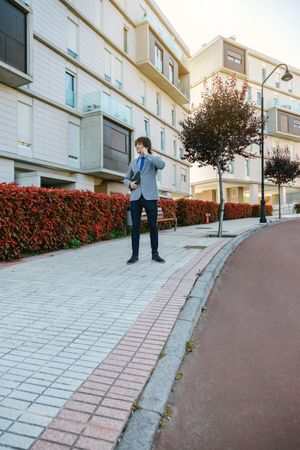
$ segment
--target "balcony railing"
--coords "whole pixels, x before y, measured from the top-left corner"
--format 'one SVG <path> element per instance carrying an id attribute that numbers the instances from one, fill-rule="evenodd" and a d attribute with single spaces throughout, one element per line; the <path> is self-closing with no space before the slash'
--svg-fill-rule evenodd
<path id="1" fill-rule="evenodd" d="M 127 106 L 116 100 L 110 96 L 101 91 L 99 91 L 86 95 L 83 99 L 83 111 L 84 113 L 100 111 L 109 115 L 121 121 L 131 125 L 132 119 L 131 108 Z"/>
<path id="2" fill-rule="evenodd" d="M 137 25 L 147 21 L 149 24 L 156 32 L 161 38 L 162 40 L 176 56 L 181 63 L 186 67 L 188 67 L 188 59 L 178 45 L 173 37 L 164 29 L 162 25 L 156 17 L 148 11 L 147 12 L 141 11 L 136 14 L 135 21 Z"/>

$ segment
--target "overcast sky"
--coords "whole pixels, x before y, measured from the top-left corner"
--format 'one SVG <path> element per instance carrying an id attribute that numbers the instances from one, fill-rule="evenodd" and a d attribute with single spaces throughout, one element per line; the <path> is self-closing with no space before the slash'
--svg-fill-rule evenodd
<path id="1" fill-rule="evenodd" d="M 287 64 L 294 66 L 300 70 L 300 0 L 189 0 L 155 0 L 190 49 L 192 53 L 196 52 L 203 44 L 208 42 L 218 35 L 226 37 L 235 35 L 238 42 Z"/>

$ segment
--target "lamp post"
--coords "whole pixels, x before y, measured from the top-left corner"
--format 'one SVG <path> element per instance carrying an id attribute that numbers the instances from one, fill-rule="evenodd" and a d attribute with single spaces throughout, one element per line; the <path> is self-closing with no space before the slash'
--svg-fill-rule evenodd
<path id="1" fill-rule="evenodd" d="M 285 72 L 281 78 L 284 81 L 290 81 L 294 76 L 290 73 L 287 65 L 283 63 L 279 63 L 273 70 L 263 81 L 261 85 L 261 208 L 260 223 L 267 223 L 266 214 L 265 202 L 264 191 L 264 101 L 263 88 L 265 83 L 275 71 L 278 67 L 283 66 L 285 67 Z"/>

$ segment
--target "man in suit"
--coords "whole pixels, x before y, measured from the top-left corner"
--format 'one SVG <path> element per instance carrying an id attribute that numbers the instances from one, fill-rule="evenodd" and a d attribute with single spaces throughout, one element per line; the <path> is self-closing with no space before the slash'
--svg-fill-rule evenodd
<path id="1" fill-rule="evenodd" d="M 132 255 L 126 264 L 132 264 L 138 261 L 140 234 L 140 225 L 142 210 L 144 208 L 147 214 L 150 231 L 150 236 L 152 255 L 152 260 L 161 263 L 166 261 L 159 256 L 158 249 L 157 209 L 158 192 L 156 178 L 157 170 L 162 170 L 165 166 L 165 162 L 160 157 L 152 155 L 151 144 L 151 140 L 146 137 L 138 137 L 135 142 L 136 149 L 139 156 L 131 162 L 124 180 L 124 184 L 130 188 L 130 207 L 132 222 Z M 137 181 L 131 181 L 134 176 L 139 179 Z"/>

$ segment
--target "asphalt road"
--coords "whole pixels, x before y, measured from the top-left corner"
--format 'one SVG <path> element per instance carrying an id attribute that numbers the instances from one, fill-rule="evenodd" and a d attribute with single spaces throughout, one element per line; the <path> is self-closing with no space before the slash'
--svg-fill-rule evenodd
<path id="1" fill-rule="evenodd" d="M 175 384 L 169 403 L 173 415 L 157 435 L 154 445 L 155 450 L 300 450 L 300 221 L 295 220 L 268 227 L 243 242 L 229 258 L 222 271 L 208 300 L 206 311 L 195 328 L 193 339 L 197 348 L 185 359 L 182 368 L 183 378 Z"/>

